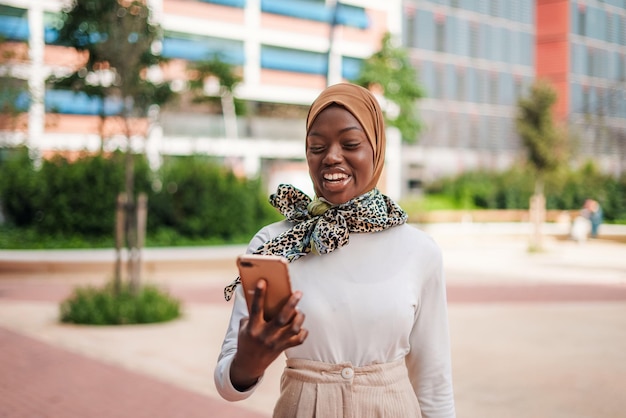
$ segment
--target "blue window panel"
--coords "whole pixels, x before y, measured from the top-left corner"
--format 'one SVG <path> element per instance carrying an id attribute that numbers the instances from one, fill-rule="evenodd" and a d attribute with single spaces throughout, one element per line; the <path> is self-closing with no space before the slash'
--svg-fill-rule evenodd
<path id="1" fill-rule="evenodd" d="M 579 34 L 580 29 L 579 28 L 579 23 L 578 14 L 579 16 L 578 6 L 575 2 L 571 2 L 570 5 L 570 32 L 574 34 Z"/>
<path id="2" fill-rule="evenodd" d="M 525 32 L 523 34 L 524 47 L 523 51 L 525 56 L 524 64 L 530 66 L 534 66 L 535 46 L 534 41 L 534 37 L 531 33 Z"/>
<path id="3" fill-rule="evenodd" d="M 58 40 L 59 36 L 59 32 L 56 28 L 45 27 L 44 30 L 44 35 L 45 43 L 48 44 L 56 44 Z"/>
<path id="4" fill-rule="evenodd" d="M 363 63 L 364 62 L 360 59 L 348 57 L 342 57 L 342 77 L 348 80 L 355 80 L 359 76 Z"/>
<path id="5" fill-rule="evenodd" d="M 30 104 L 30 94 L 26 91 L 19 92 L 16 98 L 14 94 L 18 92 L 14 91 L 9 91 L 0 89 L 0 109 L 11 108 L 18 112 L 24 112 L 28 111 Z"/>
<path id="6" fill-rule="evenodd" d="M 457 46 L 459 42 L 456 37 L 456 18 L 450 16 L 446 16 L 445 27 L 445 43 L 444 47 L 446 52 L 456 54 Z"/>
<path id="7" fill-rule="evenodd" d="M 509 72 L 499 73 L 499 81 L 500 85 L 499 98 L 501 104 L 510 106 L 515 104 L 514 89 L 514 84 L 512 75 Z"/>
<path id="8" fill-rule="evenodd" d="M 417 20 L 417 31 L 418 35 L 417 44 L 418 48 L 421 48 L 431 50 L 435 50 L 435 22 L 433 13 L 429 11 L 419 10 Z"/>
<path id="9" fill-rule="evenodd" d="M 622 68 L 622 57 L 620 53 L 616 51 L 612 54 L 611 67 L 610 78 L 615 81 L 620 81 L 624 76 L 624 68 Z"/>
<path id="10" fill-rule="evenodd" d="M 447 64 L 445 70 L 446 74 L 445 75 L 445 97 L 448 99 L 454 99 L 458 96 L 457 92 L 459 88 L 459 80 L 457 75 L 456 66 L 451 64 Z"/>
<path id="11" fill-rule="evenodd" d="M 302 0 L 292 0 L 288 1 L 280 0 L 261 0 L 261 10 L 264 12 L 311 20 L 331 23 L 333 20 L 338 24 L 364 29 L 368 28 L 370 24 L 369 19 L 364 9 L 339 3 L 337 4 L 336 11 L 327 7 L 321 2 Z"/>
<path id="12" fill-rule="evenodd" d="M 468 88 L 468 101 L 475 103 L 479 101 L 478 84 L 478 79 L 476 70 L 473 68 L 468 68 L 467 72 Z"/>
<path id="13" fill-rule="evenodd" d="M 12 16 L 8 16 L 4 15 L 0 17 L 0 35 L 3 36 L 9 40 L 16 41 L 21 41 L 28 40 L 29 36 L 29 30 L 27 18 Z"/>
<path id="14" fill-rule="evenodd" d="M 323 75 L 327 73 L 327 63 L 328 59 L 327 54 L 296 50 L 266 46 L 262 46 L 261 51 L 261 67 L 263 68 L 303 73 Z"/>
<path id="15" fill-rule="evenodd" d="M 466 57 L 470 55 L 470 36 L 468 36 L 469 32 L 469 23 L 465 20 L 457 19 L 455 22 L 456 29 L 456 33 L 455 37 L 457 41 L 456 50 L 458 54 Z"/>
<path id="16" fill-rule="evenodd" d="M 82 92 L 77 92 L 62 90 L 47 90 L 45 98 L 45 108 L 47 112 L 56 112 L 64 114 L 91 115 L 100 115 L 102 110 L 102 100 L 94 97 L 90 97 L 86 94 Z M 123 104 L 121 100 L 111 99 L 104 100 L 104 114 L 107 116 L 117 115 L 121 113 L 123 109 Z"/>
<path id="17" fill-rule="evenodd" d="M 215 38 L 191 39 L 186 39 L 167 36 L 162 41 L 162 51 L 161 55 L 166 58 L 175 58 L 196 61 L 209 60 L 217 55 L 219 59 L 230 64 L 237 65 L 242 65 L 245 61 L 243 46 L 241 42 Z"/>
<path id="18" fill-rule="evenodd" d="M 241 8 L 245 7 L 246 3 L 246 0 L 200 0 L 200 1 L 208 3 L 216 4 L 234 7 Z"/>
<path id="19" fill-rule="evenodd" d="M 424 88 L 426 92 L 426 97 L 434 97 L 434 90 L 436 85 L 434 69 L 432 62 L 428 61 L 422 61 L 418 66 L 418 71 L 420 83 Z"/>
<path id="20" fill-rule="evenodd" d="M 581 57 L 579 51 L 579 46 L 574 43 L 570 43 L 570 61 L 569 66 L 572 74 L 580 74 L 581 61 Z"/>
<path id="21" fill-rule="evenodd" d="M 489 25 L 485 25 L 483 29 L 485 44 L 484 58 L 490 60 L 494 60 L 495 49 L 494 46 L 494 28 Z"/>

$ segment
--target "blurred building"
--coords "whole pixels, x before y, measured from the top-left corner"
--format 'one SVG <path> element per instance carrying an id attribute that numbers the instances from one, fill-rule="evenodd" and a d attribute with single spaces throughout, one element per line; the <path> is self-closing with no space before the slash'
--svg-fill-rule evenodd
<path id="1" fill-rule="evenodd" d="M 559 98 L 556 107 L 556 113 L 563 120 L 568 121 L 577 137 L 580 155 L 593 155 L 606 171 L 618 174 L 626 171 L 626 0 L 620 0 L 561 0 L 557 1 L 539 0 L 537 4 L 537 76 L 549 79 L 556 86 Z"/>
<path id="2" fill-rule="evenodd" d="M 481 0 L 408 0 L 403 1 L 402 32 L 403 43 L 410 51 L 413 64 L 418 69 L 427 97 L 420 102 L 420 113 L 426 125 L 418 146 L 410 147 L 404 155 L 411 187 L 419 186 L 419 180 L 476 168 L 499 169 L 506 167 L 520 156 L 521 143 L 515 131 L 516 104 L 519 97 L 527 91 L 535 76 L 535 1 Z"/>
<path id="3" fill-rule="evenodd" d="M 407 48 L 428 96 L 418 106 L 425 127 L 417 145 L 402 145 L 391 133 L 384 190 L 395 198 L 418 190 L 423 180 L 472 168 L 505 168 L 522 153 L 514 122 L 517 101 L 537 75 L 550 77 L 560 90 L 559 116 L 583 128 L 580 135 L 587 134 L 584 151 L 592 154 L 614 171 L 618 145 L 624 154 L 624 73 L 626 1 L 472 0 L 149 0 L 154 16 L 164 30 L 160 51 L 171 62 L 148 76 L 168 81 L 183 94 L 181 102 L 154 111 L 154 118 L 136 124 L 135 150 L 144 151 L 155 165 L 162 155 L 201 153 L 217 156 L 242 174 L 263 175 L 270 189 L 286 180 L 312 192 L 303 158 L 304 119 L 307 107 L 325 85 L 351 79 L 357 76 L 362 61 L 378 50 L 382 36 L 387 30 L 398 36 Z M 0 0 L 0 78 L 22 80 L 32 94 L 31 104 L 23 96 L 12 98 L 5 90 L 0 99 L 11 100 L 26 113 L 0 116 L 0 140 L 5 143 L 25 142 L 42 154 L 100 149 L 102 131 L 108 138 L 105 148 L 126 146 L 121 125 L 113 120 L 101 127 L 98 113 L 115 114 L 122 105 L 113 101 L 104 103 L 73 92 L 46 89 L 45 79 L 80 65 L 82 56 L 56 43 L 58 15 L 66 0 Z M 186 73 L 191 63 L 210 59 L 215 54 L 238 69 L 243 78 L 234 95 L 247 103 L 248 113 L 233 120 L 194 104 L 185 95 Z M 592 130 L 587 122 L 591 117 L 597 122 Z"/>
<path id="4" fill-rule="evenodd" d="M 404 0 L 402 22 L 402 42 L 410 50 L 413 64 L 418 70 L 428 97 L 420 102 L 420 110 L 426 127 L 418 146 L 406 147 L 403 153 L 405 174 L 410 186 L 417 186 L 421 180 L 442 174 L 476 168 L 498 169 L 505 167 L 521 155 L 523 148 L 515 129 L 516 104 L 520 96 L 528 93 L 528 88 L 535 78 L 546 78 L 554 84 L 558 93 L 556 118 L 571 125 L 580 158 L 594 158 L 605 171 L 617 174 L 626 171 L 626 0 Z"/>

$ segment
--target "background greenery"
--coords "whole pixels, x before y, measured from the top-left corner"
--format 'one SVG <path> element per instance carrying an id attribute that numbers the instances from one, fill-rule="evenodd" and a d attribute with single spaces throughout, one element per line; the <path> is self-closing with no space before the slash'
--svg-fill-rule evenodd
<path id="1" fill-rule="evenodd" d="M 5 222 L 0 228 L 0 248 L 91 248 L 114 247 L 115 197 L 124 187 L 124 153 L 118 153 L 81 156 L 73 160 L 58 156 L 41 162 L 41 167 L 35 167 L 25 148 L 0 149 L 0 196 Z M 148 211 L 147 246 L 209 245 L 231 243 L 246 243 L 259 228 L 268 223 L 281 219 L 281 215 L 268 203 L 268 197 L 260 181 L 239 178 L 216 161 L 203 156 L 167 157 L 159 171 L 152 172 L 143 156 L 135 156 L 135 190 L 148 193 Z M 401 202 L 407 211 L 451 209 L 528 209 L 529 198 L 533 192 L 534 178 L 526 167 L 519 165 L 502 172 L 476 171 L 440 179 L 425 186 L 423 199 Z M 601 173 L 591 162 L 577 169 L 561 170 L 546 178 L 545 189 L 548 209 L 575 210 L 580 208 L 586 198 L 593 198 L 601 202 L 606 222 L 626 223 L 626 176 L 617 178 Z"/>
<path id="2" fill-rule="evenodd" d="M 0 161 L 0 199 L 5 219 L 0 235 L 0 248 L 47 248 L 114 247 L 115 210 L 117 194 L 124 188 L 124 153 L 118 153 L 81 156 L 71 161 L 61 156 L 43 160 L 40 167 L 35 167 L 25 148 L 3 149 Z M 148 222 L 146 242 L 148 246 L 192 245 L 247 242 L 261 226 L 281 218 L 280 214 L 270 205 L 259 181 L 239 178 L 216 162 L 201 156 L 167 158 L 158 172 L 152 172 L 143 156 L 135 156 L 135 191 L 148 193 Z"/>
<path id="3" fill-rule="evenodd" d="M 435 205 L 431 204 L 431 209 L 528 209 L 530 197 L 534 189 L 534 178 L 531 171 L 523 165 L 517 165 L 505 171 L 496 172 L 484 171 L 476 171 L 466 172 L 458 176 L 440 179 L 426 186 L 425 193 Z M 545 182 L 546 205 L 548 210 L 579 210 L 587 198 L 595 199 L 601 204 L 604 214 L 604 218 L 606 222 L 626 223 L 626 175 L 617 178 L 601 172 L 591 161 L 576 169 L 562 169 L 546 177 Z"/>

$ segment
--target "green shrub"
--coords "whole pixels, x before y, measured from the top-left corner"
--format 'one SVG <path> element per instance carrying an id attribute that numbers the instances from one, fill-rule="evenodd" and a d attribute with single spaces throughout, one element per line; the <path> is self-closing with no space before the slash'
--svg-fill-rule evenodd
<path id="1" fill-rule="evenodd" d="M 43 160 L 40 168 L 35 168 L 26 148 L 20 148 L 9 151 L 5 160 L 0 162 L 0 199 L 8 223 L 20 227 L 33 227 L 42 235 L 65 236 L 82 235 L 88 237 L 99 237 L 112 234 L 114 229 L 116 197 L 124 188 L 125 171 L 124 166 L 125 155 L 119 151 L 109 155 L 84 155 L 74 160 L 70 160 L 60 154 Z M 150 187 L 150 174 L 147 162 L 143 156 L 135 156 L 135 191 L 148 191 Z"/>
<path id="2" fill-rule="evenodd" d="M 236 177 L 230 170 L 205 157 L 193 156 L 189 157 L 173 157 L 165 160 L 159 175 L 162 185 L 161 190 L 153 195 L 149 203 L 149 228 L 169 228 L 175 230 L 183 236 L 190 238 L 214 238 L 230 241 L 248 240 L 259 228 L 269 222 L 280 219 L 280 215 L 268 202 L 268 197 L 263 193 L 260 181 Z"/>
<path id="3" fill-rule="evenodd" d="M 445 198 L 450 200 L 449 207 L 463 209 L 528 209 L 530 198 L 534 190 L 534 178 L 531 171 L 522 165 L 516 165 L 507 170 L 499 172 L 481 171 L 469 171 L 456 176 L 439 179 L 430 184 L 426 185 L 425 192 L 427 199 L 435 195 L 441 200 Z M 601 172 L 593 163 L 589 162 L 576 169 L 561 170 L 546 179 L 544 190 L 547 210 L 580 210 L 586 198 L 592 198 L 600 202 L 607 222 L 626 222 L 626 173 L 619 178 Z"/>
<path id="4" fill-rule="evenodd" d="M 140 324 L 164 322 L 178 318 L 182 312 L 180 302 L 153 285 L 144 285 L 134 294 L 125 283 L 117 294 L 112 284 L 110 283 L 101 288 L 90 286 L 76 288 L 71 296 L 60 304 L 60 322 L 93 325 L 111 325 Z"/>

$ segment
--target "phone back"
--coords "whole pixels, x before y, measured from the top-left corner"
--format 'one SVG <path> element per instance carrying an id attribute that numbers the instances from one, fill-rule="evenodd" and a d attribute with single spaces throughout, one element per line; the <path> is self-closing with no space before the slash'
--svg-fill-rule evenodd
<path id="1" fill-rule="evenodd" d="M 288 263 L 284 257 L 267 255 L 258 255 L 247 254 L 238 256 L 237 263 L 241 281 L 246 298 L 248 309 L 250 312 L 253 297 L 255 292 L 256 284 L 259 279 L 265 279 L 267 283 L 264 307 L 264 317 L 267 321 L 276 316 L 282 307 L 287 301 L 292 294 L 289 276 Z"/>

